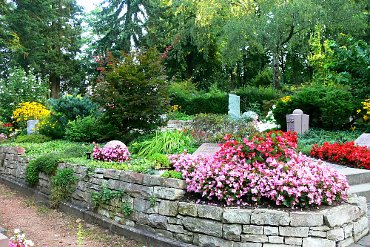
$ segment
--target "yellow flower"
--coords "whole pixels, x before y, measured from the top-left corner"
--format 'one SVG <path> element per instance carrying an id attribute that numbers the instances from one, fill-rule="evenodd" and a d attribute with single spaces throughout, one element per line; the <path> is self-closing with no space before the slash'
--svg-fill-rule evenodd
<path id="1" fill-rule="evenodd" d="M 38 120 L 49 115 L 51 113 L 50 112 L 45 106 L 40 103 L 36 102 L 25 102 L 20 104 L 18 108 L 17 107 L 13 113 L 13 119 L 17 122 L 21 122 L 26 121 L 30 119 Z"/>
<path id="2" fill-rule="evenodd" d="M 281 101 L 284 103 L 288 103 L 287 102 L 291 101 L 291 96 L 286 96 L 282 98 L 281 97 Z"/>

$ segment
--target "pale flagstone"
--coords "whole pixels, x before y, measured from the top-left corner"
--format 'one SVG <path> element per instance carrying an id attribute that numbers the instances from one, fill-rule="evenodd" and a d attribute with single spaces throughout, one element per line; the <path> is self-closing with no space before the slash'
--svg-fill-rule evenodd
<path id="1" fill-rule="evenodd" d="M 362 135 L 355 140 L 355 144 L 361 146 L 367 146 L 365 147 L 370 148 L 370 133 L 363 133 Z"/>

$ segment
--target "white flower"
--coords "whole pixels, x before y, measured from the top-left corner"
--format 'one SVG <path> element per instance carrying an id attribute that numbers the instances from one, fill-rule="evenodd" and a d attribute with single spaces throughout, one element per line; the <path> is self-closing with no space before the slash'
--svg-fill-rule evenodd
<path id="1" fill-rule="evenodd" d="M 25 243 L 25 247 L 30 247 L 34 246 L 34 244 L 32 240 L 26 240 Z"/>
<path id="2" fill-rule="evenodd" d="M 14 230 L 14 234 L 20 234 L 21 232 L 21 230 L 17 228 L 17 229 Z"/>

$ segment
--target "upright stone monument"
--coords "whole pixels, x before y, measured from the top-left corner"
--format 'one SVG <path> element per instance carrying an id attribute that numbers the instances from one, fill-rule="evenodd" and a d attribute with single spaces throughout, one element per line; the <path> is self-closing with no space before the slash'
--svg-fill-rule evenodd
<path id="1" fill-rule="evenodd" d="M 370 133 L 363 133 L 362 135 L 355 140 L 355 144 L 361 146 L 365 146 L 370 149 Z"/>
<path id="2" fill-rule="evenodd" d="M 239 119 L 240 117 L 240 96 L 238 96 L 234 94 L 229 94 L 229 101 L 228 114 L 231 118 L 235 119 Z"/>
<path id="3" fill-rule="evenodd" d="M 27 133 L 28 135 L 32 134 L 36 132 L 36 126 L 39 122 L 39 120 L 28 120 L 27 123 Z"/>
<path id="4" fill-rule="evenodd" d="M 293 114 L 286 115 L 287 129 L 287 131 L 291 131 L 296 132 L 299 134 L 302 134 L 309 130 L 309 115 L 303 113 L 303 111 L 299 109 L 295 109 L 293 112 Z"/>

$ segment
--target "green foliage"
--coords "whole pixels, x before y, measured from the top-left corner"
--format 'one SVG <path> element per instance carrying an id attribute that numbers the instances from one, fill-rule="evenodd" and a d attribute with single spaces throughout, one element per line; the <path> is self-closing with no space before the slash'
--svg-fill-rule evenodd
<path id="1" fill-rule="evenodd" d="M 271 68 L 264 68 L 266 69 L 262 70 L 250 81 L 250 85 L 257 87 L 266 86 L 271 86 L 273 82 L 273 74 Z"/>
<path id="2" fill-rule="evenodd" d="M 30 162 L 26 168 L 25 177 L 27 183 L 32 187 L 36 186 L 38 184 L 39 180 L 39 168 L 38 168 L 36 163 L 32 163 Z"/>
<path id="3" fill-rule="evenodd" d="M 128 217 L 133 213 L 133 209 L 130 203 L 126 202 L 123 202 L 121 209 L 122 213 L 127 217 Z"/>
<path id="4" fill-rule="evenodd" d="M 194 149 L 195 145 L 194 139 L 192 137 L 188 132 L 184 131 L 180 131 L 174 130 L 176 131 L 166 131 L 164 132 L 160 131 L 156 131 L 154 136 L 146 140 L 137 142 L 133 142 L 130 146 L 130 151 L 135 154 L 142 157 L 149 157 L 154 155 L 158 153 L 161 154 L 171 154 L 182 153 L 186 148 L 189 152 Z"/>
<path id="5" fill-rule="evenodd" d="M 304 134 L 299 136 L 298 141 L 298 150 L 303 153 L 307 155 L 309 155 L 313 144 L 318 144 L 320 147 L 324 142 L 335 143 L 343 143 L 356 140 L 362 133 L 361 131 L 327 131 L 327 130 L 311 128 L 309 131 Z"/>
<path id="6" fill-rule="evenodd" d="M 116 199 L 119 200 L 123 198 L 124 192 L 122 191 L 115 191 L 110 189 L 105 185 L 106 186 L 102 186 L 101 190 L 98 192 L 92 192 L 91 197 L 95 208 L 99 208 L 103 206 L 104 205 L 110 205 L 111 202 Z"/>
<path id="7" fill-rule="evenodd" d="M 96 117 L 92 116 L 88 116 L 83 118 L 78 118 L 68 123 L 65 134 L 65 138 L 68 140 L 72 141 L 89 142 L 97 141 L 100 136 L 101 127 L 98 123 L 98 119 Z"/>
<path id="8" fill-rule="evenodd" d="M 226 115 L 206 114 L 197 114 L 194 119 L 191 126 L 191 132 L 193 137 L 198 144 L 211 142 L 212 143 L 219 143 L 224 142 L 224 136 L 227 134 L 232 134 L 236 138 L 240 138 L 247 137 L 256 132 L 256 130 L 252 122 L 247 122 L 242 119 L 236 120 L 230 118 Z"/>
<path id="9" fill-rule="evenodd" d="M 75 187 L 77 182 L 77 178 L 74 174 L 74 170 L 70 168 L 67 168 L 63 169 L 57 170 L 56 175 L 52 177 L 51 187 L 51 191 L 50 206 L 53 208 L 57 208 L 61 202 L 68 199 L 76 189 Z"/>
<path id="10" fill-rule="evenodd" d="M 91 115 L 96 114 L 98 110 L 99 105 L 93 102 L 87 97 L 83 97 L 79 95 L 66 95 L 57 99 L 49 99 L 50 105 L 53 111 L 59 114 L 68 121 L 72 121 L 80 117 L 82 118 Z"/>
<path id="11" fill-rule="evenodd" d="M 159 153 L 156 153 L 148 157 L 148 159 L 154 161 L 156 165 L 155 164 L 156 168 L 155 166 L 156 169 L 170 168 L 171 164 L 167 155 Z"/>
<path id="12" fill-rule="evenodd" d="M 67 119 L 65 118 L 60 114 L 51 112 L 51 114 L 38 124 L 38 130 L 40 134 L 47 136 L 53 139 L 62 139 L 65 133 L 65 129 L 67 125 Z"/>
<path id="13" fill-rule="evenodd" d="M 8 78 L 4 79 L 0 79 L 0 114 L 4 120 L 9 121 L 11 117 L 13 112 L 19 104 L 27 101 L 34 102 L 45 103 L 47 98 L 48 94 L 47 82 L 41 79 L 40 75 L 35 75 L 33 70 L 31 70 L 27 73 L 21 68 L 14 67 L 16 68 L 10 68 L 8 72 L 9 74 Z"/>
<path id="14" fill-rule="evenodd" d="M 51 138 L 48 137 L 44 135 L 38 134 L 33 134 L 29 135 L 18 135 L 15 140 L 15 142 L 20 143 L 25 143 L 29 142 L 34 143 L 42 143 L 51 141 Z"/>
<path id="15" fill-rule="evenodd" d="M 37 158 L 30 161 L 30 164 L 34 164 L 38 168 L 40 172 L 44 172 L 47 175 L 54 175 L 57 169 L 58 164 L 60 161 L 60 156 L 56 153 L 51 153 L 49 154 L 44 155 L 37 157 Z"/>
<path id="16" fill-rule="evenodd" d="M 273 111 L 274 116 L 278 124 L 280 124 L 282 129 L 286 129 L 286 115 L 292 113 L 294 109 L 301 109 L 304 113 L 309 115 L 310 127 L 323 128 L 328 130 L 332 129 L 333 130 L 349 127 L 349 120 L 355 109 L 352 95 L 348 90 L 348 88 L 335 86 L 315 85 L 311 85 L 303 88 L 295 93 L 288 102 L 279 101 L 276 105 L 276 107 Z"/>
<path id="17" fill-rule="evenodd" d="M 105 108 L 107 117 L 109 117 L 109 121 L 116 126 L 121 132 L 126 134 L 131 130 L 149 130 L 159 125 L 161 122 L 160 116 L 166 112 L 169 108 L 167 90 L 167 84 L 164 74 L 164 68 L 161 63 L 159 54 L 154 50 L 148 50 L 124 55 L 123 62 L 111 65 L 113 68 L 105 74 L 103 79 L 97 83 L 94 93 L 94 98 L 101 106 Z"/>
<path id="18" fill-rule="evenodd" d="M 161 177 L 168 178 L 183 179 L 182 174 L 181 172 L 178 172 L 174 170 L 168 170 L 161 174 Z"/>

